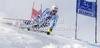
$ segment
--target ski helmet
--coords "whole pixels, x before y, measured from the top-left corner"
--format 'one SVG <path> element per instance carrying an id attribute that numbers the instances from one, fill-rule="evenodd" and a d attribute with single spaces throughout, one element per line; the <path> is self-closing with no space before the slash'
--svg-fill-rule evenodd
<path id="1" fill-rule="evenodd" d="M 53 5 L 51 9 L 52 10 L 58 11 L 58 9 L 57 5 Z"/>

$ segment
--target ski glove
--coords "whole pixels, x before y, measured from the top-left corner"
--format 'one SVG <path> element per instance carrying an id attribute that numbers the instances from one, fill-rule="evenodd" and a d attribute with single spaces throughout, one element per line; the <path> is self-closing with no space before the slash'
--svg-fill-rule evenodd
<path id="1" fill-rule="evenodd" d="M 50 35 L 51 31 L 52 33 L 53 28 L 49 28 L 51 29 L 48 29 L 47 35 Z"/>
<path id="2" fill-rule="evenodd" d="M 42 18 L 42 23 L 47 23 L 47 21 L 43 19 Z"/>

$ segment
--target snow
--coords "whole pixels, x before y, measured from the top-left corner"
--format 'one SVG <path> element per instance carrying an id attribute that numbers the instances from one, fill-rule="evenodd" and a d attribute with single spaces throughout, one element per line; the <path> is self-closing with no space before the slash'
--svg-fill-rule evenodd
<path id="1" fill-rule="evenodd" d="M 96 48 L 98 47 L 88 45 L 88 44 L 83 43 L 73 39 L 64 37 L 59 35 L 55 35 L 53 34 L 49 35 L 38 33 L 31 31 L 25 31 L 15 27 L 4 24 L 1 22 L 0 25 L 0 48 Z"/>
<path id="2" fill-rule="evenodd" d="M 76 4 L 76 0 L 63 0 L 58 2 L 58 0 L 34 0 L 35 2 L 35 9 L 38 10 L 41 8 L 39 7 L 42 2 L 43 6 L 43 11 L 46 8 L 50 7 L 54 4 L 56 3 L 59 7 L 59 11 L 58 13 L 61 19 L 61 21 L 57 26 L 59 27 L 55 28 L 58 30 L 53 30 L 52 34 L 48 36 L 49 35 L 34 32 L 32 31 L 25 31 L 15 27 L 4 24 L 2 22 L 6 21 L 1 19 L 3 18 L 1 17 L 20 19 L 30 19 L 31 15 L 32 6 L 33 2 L 33 0 L 19 0 L 21 1 L 17 0 L 0 0 L 0 48 L 100 48 L 100 43 L 96 44 L 89 43 L 92 42 L 94 43 L 94 27 L 91 27 L 95 24 L 94 23 L 93 19 L 88 18 L 84 16 L 80 15 L 79 19 L 78 23 L 79 22 L 78 38 L 81 38 L 76 40 L 73 38 L 75 33 L 73 28 L 75 23 L 74 24 L 75 20 L 75 16 Z M 99 32 L 100 30 L 99 30 L 98 31 L 98 43 L 100 40 L 99 35 L 100 33 Z M 98 19 L 98 29 L 99 29 L 99 22 L 100 23 Z M 98 3 L 98 8 L 100 8 L 100 7 Z M 98 12 L 98 16 L 100 13 L 100 12 Z M 15 22 L 12 23 L 16 24 Z M 88 0 L 86 1 L 91 1 L 89 0 Z M 66 6 L 64 5 L 65 3 L 66 5 Z M 13 22 L 11 21 L 10 21 L 8 22 Z M 97 1 L 100 2 L 99 0 Z M 99 18 L 99 16 L 97 17 Z M 89 27 L 86 27 L 87 26 Z M 85 40 L 87 41 L 84 41 Z"/>

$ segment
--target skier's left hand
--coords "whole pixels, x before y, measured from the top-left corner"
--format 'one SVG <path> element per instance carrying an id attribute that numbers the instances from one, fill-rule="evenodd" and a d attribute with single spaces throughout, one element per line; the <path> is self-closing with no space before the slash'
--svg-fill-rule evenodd
<path id="1" fill-rule="evenodd" d="M 52 28 L 48 29 L 47 35 L 50 35 L 51 31 L 52 33 L 53 28 L 51 27 Z"/>
<path id="2" fill-rule="evenodd" d="M 47 21 L 43 19 L 42 18 L 42 23 L 47 23 Z"/>

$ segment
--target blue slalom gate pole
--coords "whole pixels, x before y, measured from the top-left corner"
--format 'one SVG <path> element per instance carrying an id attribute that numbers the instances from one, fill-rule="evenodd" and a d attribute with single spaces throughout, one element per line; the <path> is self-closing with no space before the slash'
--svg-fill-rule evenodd
<path id="1" fill-rule="evenodd" d="M 96 15 L 95 22 L 95 43 L 97 43 L 97 11 L 96 11 Z M 97 10 L 97 0 L 96 1 L 96 10 Z"/>
<path id="2" fill-rule="evenodd" d="M 76 2 L 76 15 L 75 26 L 75 39 L 77 39 L 77 23 L 78 15 L 77 10 L 78 10 L 77 6 L 78 4 L 78 0 Z"/>

